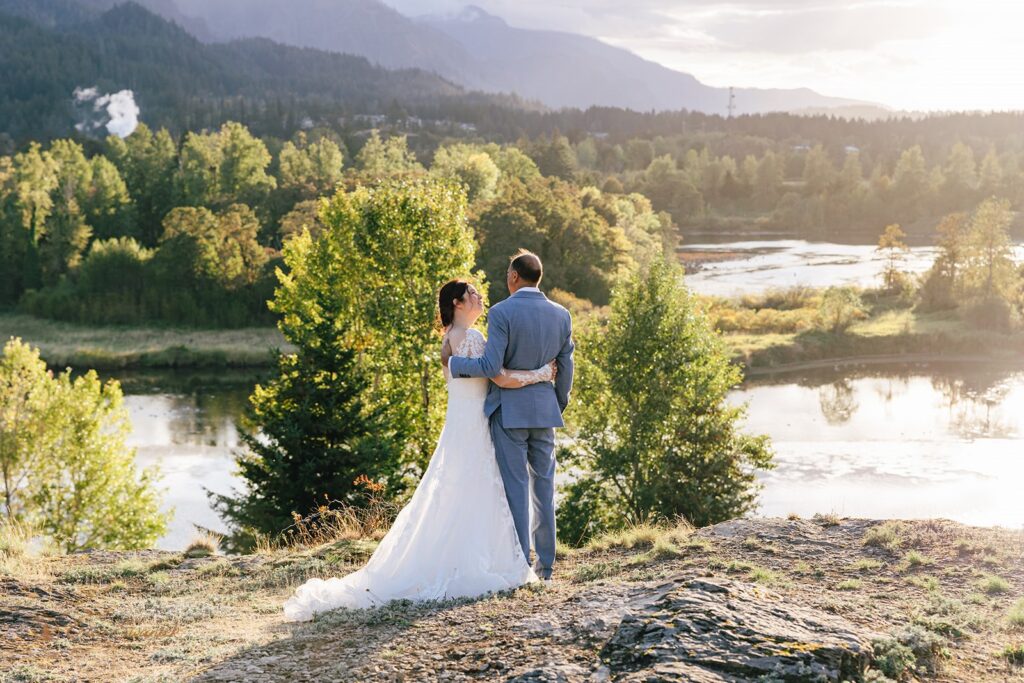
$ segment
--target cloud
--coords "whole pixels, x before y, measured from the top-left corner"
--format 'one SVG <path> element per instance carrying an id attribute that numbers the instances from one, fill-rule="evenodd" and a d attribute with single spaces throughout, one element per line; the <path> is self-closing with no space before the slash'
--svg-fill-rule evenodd
<path id="1" fill-rule="evenodd" d="M 925 39 L 946 25 L 948 18 L 940 8 L 926 8 L 916 4 L 905 5 L 849 3 L 843 6 L 790 9 L 774 8 L 768 11 L 747 9 L 721 12 L 706 22 L 703 27 L 722 49 L 752 52 L 795 53 L 815 51 L 870 50 L 885 42 Z"/>

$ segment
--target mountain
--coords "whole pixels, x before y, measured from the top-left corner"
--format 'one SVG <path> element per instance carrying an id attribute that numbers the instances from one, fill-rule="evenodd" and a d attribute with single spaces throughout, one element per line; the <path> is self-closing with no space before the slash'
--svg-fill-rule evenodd
<path id="1" fill-rule="evenodd" d="M 15 139 L 41 138 L 69 135 L 75 122 L 71 96 L 75 88 L 97 86 L 102 93 L 131 89 L 147 123 L 179 131 L 214 126 L 228 118 L 245 121 L 261 132 L 290 135 L 302 118 L 378 112 L 395 102 L 406 104 L 437 102 L 463 93 L 462 89 L 436 75 L 416 70 L 391 71 L 369 63 L 365 58 L 287 46 L 264 39 L 250 39 L 218 44 L 204 44 L 180 27 L 134 3 L 118 5 L 105 12 L 93 9 L 83 14 L 60 13 L 72 5 L 62 0 L 34 0 L 38 24 L 24 17 L 24 0 L 0 0 L 0 91 L 0 130 Z"/>
<path id="2" fill-rule="evenodd" d="M 590 37 L 562 32 L 516 28 L 478 7 L 469 6 L 457 14 L 445 17 L 422 17 L 419 21 L 444 33 L 456 41 L 471 54 L 481 75 L 481 86 L 491 91 L 513 91 L 527 98 L 534 98 L 554 107 L 617 106 L 641 111 L 685 109 L 725 114 L 729 99 L 729 89 L 706 86 L 691 75 L 676 71 Z M 793 90 L 736 88 L 736 114 L 864 104 L 853 100 L 827 97 L 808 89 Z"/>
<path id="3" fill-rule="evenodd" d="M 728 89 L 706 86 L 691 75 L 665 67 L 590 37 L 570 33 L 517 28 L 473 5 L 452 16 L 407 17 L 378 0 L 146 0 L 167 18 L 194 17 L 220 40 L 244 37 L 263 37 L 287 44 L 359 55 L 388 68 L 415 67 L 434 72 L 465 87 L 490 92 L 512 93 L 555 107 L 615 106 L 641 111 L 686 109 L 710 113 L 725 113 L 729 98 Z M 736 114 L 861 105 L 859 101 L 824 96 L 808 89 L 781 90 L 740 88 L 736 90 Z M 117 0 L 81 0 L 94 3 Z"/>
<path id="4" fill-rule="evenodd" d="M 458 43 L 440 31 L 410 19 L 378 0 L 158 0 L 180 9 L 180 13 L 201 19 L 220 40 L 254 37 L 264 37 L 284 44 L 358 55 L 387 68 L 419 68 L 438 73 L 471 86 L 479 79 L 473 74 L 472 59 Z"/>

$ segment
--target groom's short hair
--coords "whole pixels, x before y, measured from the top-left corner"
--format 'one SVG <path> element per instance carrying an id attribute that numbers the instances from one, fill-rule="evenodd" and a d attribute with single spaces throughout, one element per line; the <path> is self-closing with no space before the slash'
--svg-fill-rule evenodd
<path id="1" fill-rule="evenodd" d="M 539 256 L 525 249 L 521 249 L 511 257 L 510 269 L 516 272 L 524 282 L 536 285 L 540 282 L 543 276 L 543 267 Z"/>

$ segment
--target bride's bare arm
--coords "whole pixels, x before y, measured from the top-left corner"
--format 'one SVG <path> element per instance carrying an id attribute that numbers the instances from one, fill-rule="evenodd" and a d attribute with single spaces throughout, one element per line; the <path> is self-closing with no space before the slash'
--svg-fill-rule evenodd
<path id="1" fill-rule="evenodd" d="M 530 384 L 542 382 L 549 382 L 554 380 L 557 374 L 556 363 L 553 361 L 548 364 L 536 370 L 530 371 L 515 371 L 502 368 L 500 374 L 496 377 L 490 380 L 500 387 L 510 389 L 516 389 Z"/>

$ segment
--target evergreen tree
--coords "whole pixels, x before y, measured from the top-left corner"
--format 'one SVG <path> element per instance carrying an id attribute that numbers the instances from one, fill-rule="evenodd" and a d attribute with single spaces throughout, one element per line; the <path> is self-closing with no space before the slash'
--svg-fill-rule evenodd
<path id="1" fill-rule="evenodd" d="M 354 505 L 361 502 L 356 480 L 363 475 L 377 483 L 387 483 L 387 494 L 395 494 L 399 487 L 401 435 L 393 430 L 383 406 L 370 407 L 366 400 L 371 378 L 358 364 L 356 351 L 348 345 L 347 329 L 333 321 L 320 320 L 298 342 L 296 353 L 279 355 L 276 376 L 265 385 L 258 385 L 252 395 L 242 438 L 247 450 L 236 457 L 240 476 L 246 483 L 245 492 L 232 496 L 209 493 L 217 510 L 224 516 L 238 536 L 235 541 L 244 544 L 247 533 L 277 534 L 292 522 L 294 513 L 303 516 L 332 500 Z"/>

